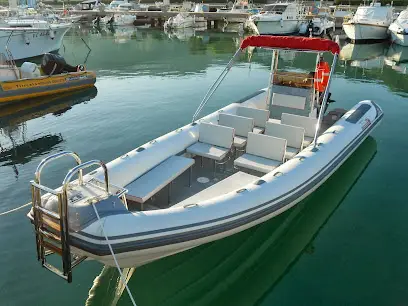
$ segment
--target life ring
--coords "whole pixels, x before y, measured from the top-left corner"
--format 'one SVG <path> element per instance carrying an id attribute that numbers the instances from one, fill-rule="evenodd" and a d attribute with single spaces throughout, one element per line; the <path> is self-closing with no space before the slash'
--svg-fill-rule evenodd
<path id="1" fill-rule="evenodd" d="M 330 73 L 330 67 L 328 63 L 324 61 L 320 61 L 317 66 L 316 69 L 315 76 L 315 80 L 314 85 L 315 83 L 315 89 L 320 92 L 324 92 L 328 84 Z"/>

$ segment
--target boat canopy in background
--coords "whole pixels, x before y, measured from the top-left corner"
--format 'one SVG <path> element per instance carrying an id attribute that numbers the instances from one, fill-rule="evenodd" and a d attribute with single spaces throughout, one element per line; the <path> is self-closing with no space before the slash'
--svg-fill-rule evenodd
<path id="1" fill-rule="evenodd" d="M 281 49 L 308 50 L 315 51 L 330 52 L 334 54 L 338 54 L 340 52 L 340 48 L 336 42 L 327 39 L 315 38 L 311 38 L 288 36 L 250 36 L 243 40 L 240 47 L 242 50 L 250 46 L 255 47 L 280 48 Z"/>

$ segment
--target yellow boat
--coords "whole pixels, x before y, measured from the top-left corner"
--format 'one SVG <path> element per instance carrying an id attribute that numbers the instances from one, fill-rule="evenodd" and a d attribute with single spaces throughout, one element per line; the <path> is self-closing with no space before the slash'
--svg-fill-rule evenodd
<path id="1" fill-rule="evenodd" d="M 68 65 L 62 57 L 52 54 L 45 54 L 42 61 L 41 65 L 28 62 L 24 62 L 21 67 L 17 67 L 13 61 L 9 61 L 0 66 L 0 106 L 27 99 L 73 91 L 93 86 L 96 80 L 96 74 L 91 71 L 86 71 L 83 65 L 73 66 Z"/>

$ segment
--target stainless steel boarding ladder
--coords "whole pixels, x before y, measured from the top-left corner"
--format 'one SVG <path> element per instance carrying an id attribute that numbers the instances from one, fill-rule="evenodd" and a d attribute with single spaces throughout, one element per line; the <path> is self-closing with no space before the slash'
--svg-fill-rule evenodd
<path id="1" fill-rule="evenodd" d="M 31 183 L 33 214 L 33 221 L 35 230 L 37 253 L 37 258 L 45 268 L 68 281 L 68 283 L 72 282 L 72 269 L 87 258 L 84 256 L 76 256 L 71 254 L 69 235 L 68 210 L 68 199 L 67 192 L 70 181 L 75 174 L 78 173 L 78 181 L 79 185 L 83 185 L 83 176 L 82 169 L 96 164 L 103 167 L 105 174 L 105 189 L 109 195 L 109 187 L 107 169 L 104 163 L 94 160 L 82 164 L 80 158 L 76 153 L 69 151 L 63 151 L 50 156 L 41 161 L 36 170 L 35 179 Z M 70 156 L 75 159 L 77 166 L 70 170 L 63 181 L 62 188 L 55 190 L 42 185 L 40 179 L 42 171 L 46 164 L 65 156 Z M 58 201 L 58 212 L 52 211 L 43 207 L 41 195 L 41 190 L 57 197 Z M 47 256 L 53 254 L 59 254 L 62 258 L 62 271 L 54 266 L 47 262 Z"/>
<path id="2" fill-rule="evenodd" d="M 5 46 L 5 49 L 7 54 L 9 67 L 12 68 L 13 68 L 13 70 L 18 81 L 19 77 L 19 76 L 16 70 L 14 69 L 17 67 L 13 56 L 11 52 L 8 47 L 9 42 L 13 34 L 13 32 L 12 30 L 8 38 L 7 42 Z"/>

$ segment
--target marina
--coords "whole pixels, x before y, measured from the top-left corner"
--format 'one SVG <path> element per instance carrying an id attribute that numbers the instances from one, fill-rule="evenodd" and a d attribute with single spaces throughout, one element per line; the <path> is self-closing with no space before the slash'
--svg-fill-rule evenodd
<path id="1" fill-rule="evenodd" d="M 337 27 L 336 7 L 301 5 L 294 8 L 296 24 L 281 33 L 284 21 L 277 18 L 289 7 L 287 3 L 274 3 L 268 9 L 258 5 L 235 2 L 232 7 L 214 9 L 202 4 L 153 11 L 137 9 L 127 2 L 115 1 L 105 8 L 55 10 L 69 25 L 55 50 L 42 49 L 16 58 L 7 41 L 4 48 L 2 92 L 15 90 L 16 99 L 0 105 L 0 190 L 3 200 L 0 206 L 0 243 L 9 247 L 1 251 L 0 298 L 8 305 L 25 305 L 36 299 L 41 305 L 265 305 L 334 304 L 380 305 L 402 301 L 407 293 L 398 287 L 408 272 L 401 260 L 408 252 L 405 247 L 404 190 L 407 162 L 390 157 L 405 152 L 407 144 L 402 137 L 406 114 L 408 53 L 400 36 L 403 32 L 405 13 L 392 14 L 386 36 L 352 39 L 346 28 L 363 20 L 342 12 L 360 12 L 347 6 L 339 8 L 345 29 Z M 21 33 L 35 19 L 19 17 L 5 19 L 11 32 Z M 57 25 L 67 23 L 48 13 L 44 21 Z M 269 9 L 268 23 L 276 19 L 276 25 L 259 25 Z M 362 8 L 366 13 L 379 7 L 375 3 Z M 386 215 L 383 204 L 395 205 Z M 27 290 L 27 295 L 18 295 L 17 290 Z M 384 11 L 393 12 L 394 8 L 383 6 Z M 42 92 L 34 92 L 40 85 Z"/>

